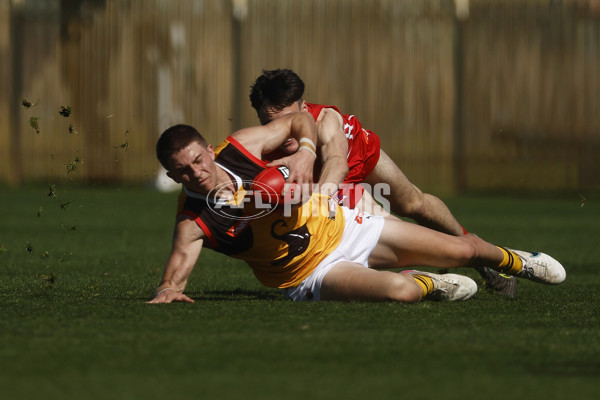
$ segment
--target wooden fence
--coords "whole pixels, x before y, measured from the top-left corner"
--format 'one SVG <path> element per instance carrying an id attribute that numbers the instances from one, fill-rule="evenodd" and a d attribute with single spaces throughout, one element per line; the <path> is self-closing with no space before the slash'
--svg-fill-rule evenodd
<path id="1" fill-rule="evenodd" d="M 580 190 L 600 188 L 597 154 L 600 149 L 600 0 L 161 0 L 101 1 L 79 0 L 16 0 L 0 2 L 0 182 L 14 184 L 30 181 L 139 182 L 155 180 L 158 165 L 154 158 L 154 143 L 160 132 L 171 124 L 183 122 L 194 125 L 215 144 L 237 128 L 258 123 L 248 99 L 250 85 L 263 69 L 292 68 L 301 75 L 306 84 L 306 100 L 336 105 L 344 112 L 357 115 L 364 125 L 380 134 L 384 148 L 415 184 L 427 190 L 442 192 L 472 189 L 529 189 Z M 62 105 L 72 107 L 69 117 L 58 114 Z"/>

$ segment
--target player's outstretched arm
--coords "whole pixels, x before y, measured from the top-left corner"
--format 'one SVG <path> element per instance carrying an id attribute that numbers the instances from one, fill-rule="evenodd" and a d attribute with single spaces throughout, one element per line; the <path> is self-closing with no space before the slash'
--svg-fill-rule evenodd
<path id="1" fill-rule="evenodd" d="M 195 222 L 188 218 L 184 218 L 179 220 L 176 224 L 173 238 L 172 249 L 165 268 L 161 283 L 155 291 L 154 298 L 147 303 L 161 303 L 184 302 L 193 303 L 193 300 L 183 293 L 189 277 L 200 254 L 202 248 L 204 235 L 201 229 L 197 226 Z"/>
<path id="2" fill-rule="evenodd" d="M 322 160 L 322 170 L 318 181 L 320 192 L 328 195 L 332 195 L 338 190 L 339 186 L 344 180 L 349 170 L 347 161 L 348 143 L 343 128 L 343 120 L 340 114 L 332 109 L 324 108 L 321 112 L 317 120 L 318 145 Z"/>

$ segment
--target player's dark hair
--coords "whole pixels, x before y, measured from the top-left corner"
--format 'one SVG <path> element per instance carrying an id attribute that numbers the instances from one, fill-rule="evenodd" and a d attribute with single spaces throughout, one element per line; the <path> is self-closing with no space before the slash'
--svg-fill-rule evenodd
<path id="1" fill-rule="evenodd" d="M 169 164 L 170 158 L 173 154 L 194 142 L 198 143 L 205 148 L 207 147 L 207 143 L 204 137 L 194 128 L 187 125 L 180 124 L 171 127 L 164 131 L 158 140 L 156 146 L 156 155 L 160 163 L 165 169 L 169 170 Z"/>
<path id="2" fill-rule="evenodd" d="M 251 87 L 250 94 L 250 99 L 252 106 L 257 112 L 259 118 L 262 124 L 268 123 L 268 112 L 279 111 L 291 105 L 295 102 L 301 102 L 304 91 L 304 84 L 300 77 L 294 72 L 288 69 L 277 69 L 273 70 L 263 70 L 263 74 L 259 76 Z"/>

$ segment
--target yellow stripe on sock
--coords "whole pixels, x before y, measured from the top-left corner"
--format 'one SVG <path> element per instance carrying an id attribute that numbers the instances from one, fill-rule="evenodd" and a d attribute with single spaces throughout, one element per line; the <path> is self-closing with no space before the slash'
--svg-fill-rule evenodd
<path id="1" fill-rule="evenodd" d="M 498 247 L 503 253 L 503 261 L 499 265 L 497 269 L 504 273 L 514 275 L 522 270 L 522 261 L 520 257 L 511 251 L 502 247 Z"/>
<path id="2" fill-rule="evenodd" d="M 414 274 L 416 275 L 412 275 L 418 285 L 422 288 L 423 292 L 423 297 L 432 292 L 434 288 L 433 282 L 432 278 L 428 277 L 429 276 Z"/>

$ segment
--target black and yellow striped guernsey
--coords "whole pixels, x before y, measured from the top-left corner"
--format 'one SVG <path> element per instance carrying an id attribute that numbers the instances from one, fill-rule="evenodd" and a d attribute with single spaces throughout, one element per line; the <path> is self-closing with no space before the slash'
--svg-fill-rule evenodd
<path id="1" fill-rule="evenodd" d="M 186 215 L 194 220 L 206 235 L 204 246 L 247 262 L 260 282 L 267 287 L 284 288 L 298 286 L 314 269 L 341 241 L 344 228 L 344 219 L 342 211 L 337 203 L 329 201 L 328 197 L 318 193 L 313 193 L 310 199 L 300 207 L 292 210 L 290 216 L 284 216 L 282 211 L 277 210 L 257 218 L 248 218 L 248 207 L 244 208 L 221 206 L 216 210 L 207 197 L 188 192 L 181 192 L 178 214 Z M 266 163 L 252 155 L 232 137 L 228 137 L 224 142 L 215 149 L 216 157 L 215 162 L 230 174 L 238 192 L 248 190 L 251 180 L 266 167 Z M 335 207 L 335 212 L 331 214 L 330 207 Z"/>

